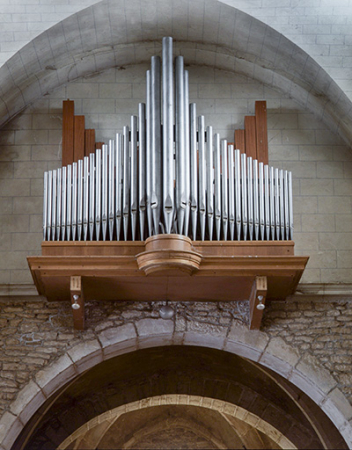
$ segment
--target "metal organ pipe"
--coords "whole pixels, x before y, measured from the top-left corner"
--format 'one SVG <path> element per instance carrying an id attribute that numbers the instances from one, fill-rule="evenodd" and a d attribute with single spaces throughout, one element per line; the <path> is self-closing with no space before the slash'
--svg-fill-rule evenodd
<path id="1" fill-rule="evenodd" d="M 162 60 L 157 56 L 151 57 L 151 69 L 146 72 L 146 103 L 139 103 L 137 116 L 131 116 L 131 123 L 100 149 L 67 167 L 49 171 L 44 174 L 43 223 L 43 238 L 48 241 L 59 240 L 141 240 L 158 233 L 179 233 L 199 240 L 275 240 L 292 239 L 293 225 L 292 174 L 286 170 L 276 169 L 245 155 L 214 132 L 211 125 L 206 125 L 204 116 L 197 117 L 196 103 L 189 104 L 189 74 L 184 68 L 183 56 L 176 57 L 175 72 L 175 100 L 172 46 L 172 38 L 166 36 L 163 40 Z"/>

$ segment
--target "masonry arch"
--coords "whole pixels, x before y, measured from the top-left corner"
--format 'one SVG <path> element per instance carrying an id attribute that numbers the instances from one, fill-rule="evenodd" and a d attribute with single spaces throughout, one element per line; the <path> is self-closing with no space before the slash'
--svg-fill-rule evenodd
<path id="1" fill-rule="evenodd" d="M 160 43 L 163 36 L 170 35 L 174 37 L 175 45 L 191 64 L 205 65 L 244 74 L 284 92 L 325 122 L 333 132 L 338 132 L 347 142 L 352 143 L 352 106 L 349 99 L 326 72 L 305 52 L 282 35 L 253 17 L 239 10 L 214 0 L 205 3 L 188 0 L 177 6 L 170 0 L 159 2 L 155 0 L 125 2 L 121 0 L 103 0 L 71 16 L 47 30 L 24 47 L 0 69 L 0 87 L 2 93 L 0 97 L 0 125 L 4 124 L 37 99 L 46 95 L 56 88 L 73 80 L 115 67 L 146 62 L 150 56 L 160 51 Z"/>
<path id="2" fill-rule="evenodd" d="M 6 427 L 6 433 L 0 444 L 6 449 L 42 448 L 46 431 L 57 446 L 86 422 L 101 414 L 122 405 L 154 396 L 172 394 L 198 395 L 232 403 L 264 419 L 266 410 L 268 422 L 290 440 L 290 433 L 285 429 L 286 423 L 294 423 L 298 428 L 302 427 L 302 433 L 294 432 L 291 441 L 299 448 L 303 443 L 297 441 L 297 436 L 306 436 L 308 428 L 314 437 L 311 443 L 317 445 L 314 439 L 319 439 L 323 448 L 346 448 L 351 445 L 351 427 L 349 423 L 352 408 L 339 390 L 336 381 L 311 357 L 298 354 L 297 350 L 289 346 L 280 338 L 271 338 L 264 332 L 250 332 L 243 325 L 235 324 L 227 336 L 214 332 L 195 331 L 182 333 L 175 332 L 173 322 L 160 319 L 142 319 L 135 323 L 136 327 L 131 323 L 114 329 L 104 330 L 93 340 L 76 345 L 53 364 L 36 374 L 35 378 L 22 390 L 10 409 L 0 421 L 0 434 Z M 286 418 L 281 425 L 278 421 L 282 416 Z M 290 417 L 285 416 L 288 410 Z"/>

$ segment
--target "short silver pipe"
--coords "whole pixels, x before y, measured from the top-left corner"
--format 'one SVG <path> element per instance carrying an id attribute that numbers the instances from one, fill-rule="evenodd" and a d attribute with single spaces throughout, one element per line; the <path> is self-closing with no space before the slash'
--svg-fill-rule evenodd
<path id="1" fill-rule="evenodd" d="M 222 203 L 222 209 L 221 207 L 222 212 L 223 238 L 226 242 L 228 231 L 228 163 L 227 144 L 227 140 L 223 139 L 221 142 L 221 153 L 222 175 L 222 195 L 221 199 Z"/>
<path id="2" fill-rule="evenodd" d="M 206 210 L 206 169 L 205 146 L 205 129 L 204 116 L 198 116 L 198 138 L 199 160 L 199 218 L 200 226 L 201 240 L 204 241 L 205 239 L 205 232 Z"/>
<path id="3" fill-rule="evenodd" d="M 265 205 L 264 203 L 265 213 L 265 236 L 266 240 L 270 240 L 270 219 L 271 221 L 270 214 L 270 199 L 269 194 L 270 190 L 269 185 L 270 184 L 269 177 L 269 166 L 265 164 L 264 169 L 264 199 Z"/>
<path id="4" fill-rule="evenodd" d="M 47 221 L 47 237 L 48 241 L 52 240 L 51 232 L 52 216 L 52 202 L 53 182 L 53 171 L 51 170 L 49 171 L 48 172 L 48 200 Z"/>
<path id="5" fill-rule="evenodd" d="M 106 239 L 107 233 L 108 209 L 108 147 L 105 143 L 102 146 L 102 204 L 102 231 L 103 241 L 107 240 Z"/>
<path id="6" fill-rule="evenodd" d="M 56 205 L 57 201 L 57 171 L 53 169 L 52 174 L 52 217 L 51 228 L 52 240 L 54 241 L 56 238 L 56 219 L 57 209 Z"/>
<path id="7" fill-rule="evenodd" d="M 77 228 L 77 192 L 78 194 L 77 187 L 77 162 L 73 162 L 72 167 L 72 240 L 74 241 L 76 240 Z"/>
<path id="8" fill-rule="evenodd" d="M 293 238 L 293 231 L 294 227 L 293 222 L 293 197 L 292 190 L 293 192 L 292 176 L 292 172 L 288 172 L 288 182 L 289 202 L 289 239 L 292 240 Z"/>
<path id="9" fill-rule="evenodd" d="M 191 211 L 192 233 L 192 239 L 196 241 L 197 231 L 197 225 L 198 203 L 198 169 L 197 146 L 197 127 L 196 104 L 191 102 L 189 109 L 190 109 L 190 187 Z"/>
<path id="10" fill-rule="evenodd" d="M 235 149 L 235 161 L 234 159 L 235 166 L 235 197 L 234 201 L 235 205 L 235 214 L 236 232 L 236 236 L 237 240 L 241 240 L 242 230 L 242 220 L 243 222 L 242 213 L 242 204 L 244 200 L 242 198 L 243 192 L 241 192 L 241 154 L 239 149 Z"/>
<path id="11" fill-rule="evenodd" d="M 70 241 L 71 239 L 72 216 L 72 165 L 68 165 L 67 168 L 67 219 L 66 221 L 67 241 Z"/>
<path id="12" fill-rule="evenodd" d="M 96 187 L 95 196 L 95 230 L 96 240 L 98 241 L 100 240 L 101 222 L 101 212 L 102 208 L 101 201 L 101 194 L 102 172 L 102 153 L 101 149 L 96 149 L 96 166 L 95 189 Z"/>
<path id="13" fill-rule="evenodd" d="M 242 224 L 243 236 L 243 240 L 247 240 L 248 224 L 248 213 L 247 190 L 247 158 L 246 154 L 241 154 L 241 173 L 242 207 Z"/>
<path id="14" fill-rule="evenodd" d="M 182 56 L 178 56 L 176 59 L 176 65 L 175 69 L 176 73 L 176 200 L 178 233 L 182 235 L 184 227 L 185 213 L 187 204 L 186 193 L 186 165 L 185 142 L 185 123 L 184 119 L 185 113 L 184 77 L 184 61 Z"/>
<path id="15" fill-rule="evenodd" d="M 253 160 L 253 214 L 254 234 L 254 238 L 255 240 L 259 240 L 259 228 L 260 230 L 259 223 L 259 194 L 258 190 L 259 188 L 258 167 L 258 160 L 254 159 L 256 160 Z"/>
<path id="16" fill-rule="evenodd" d="M 229 222 L 230 240 L 233 241 L 235 237 L 235 182 L 234 169 L 235 171 L 234 162 L 234 147 L 231 143 L 228 147 L 228 188 L 229 210 Z"/>
<path id="17" fill-rule="evenodd" d="M 253 202 L 254 204 L 253 197 L 253 161 L 252 157 L 248 157 L 247 160 L 247 203 L 248 225 L 248 232 L 249 240 L 253 240 L 254 230 L 253 207 Z"/>
<path id="18" fill-rule="evenodd" d="M 174 197 L 174 128 L 174 103 L 173 60 L 173 41 L 171 37 L 164 37 L 162 41 L 162 100 L 163 122 L 163 189 L 163 213 L 166 233 L 170 234 L 172 229 L 174 217 L 175 204 Z"/>
<path id="19" fill-rule="evenodd" d="M 62 214 L 61 209 L 62 203 L 61 199 L 62 191 L 62 168 L 58 168 L 57 171 L 57 212 L 56 233 L 56 239 L 60 241 L 61 222 L 61 218 Z"/>
<path id="20" fill-rule="evenodd" d="M 152 173 L 151 180 L 151 205 L 153 221 L 153 229 L 155 234 L 159 234 L 159 229 L 161 210 L 161 203 L 162 199 L 161 190 L 162 184 L 161 175 L 161 93 L 161 72 L 160 57 L 156 56 L 152 56 L 151 61 L 151 157 L 152 161 L 151 168 Z"/>
<path id="21" fill-rule="evenodd" d="M 270 219 L 271 239 L 275 241 L 275 201 L 274 172 L 274 168 L 270 167 L 269 175 L 270 179 L 270 195 L 269 193 L 270 199 Z"/>
<path id="22" fill-rule="evenodd" d="M 261 162 L 259 162 L 259 218 L 260 238 L 261 240 L 265 240 L 265 224 L 266 226 L 265 217 L 266 217 L 265 212 L 264 188 L 264 164 Z"/>
<path id="23" fill-rule="evenodd" d="M 78 169 L 77 190 L 77 238 L 79 241 L 82 239 L 83 219 L 83 162 L 82 160 L 78 160 Z"/>
<path id="24" fill-rule="evenodd" d="M 207 129 L 206 157 L 206 180 L 207 191 L 206 195 L 207 201 L 207 208 L 208 228 L 209 240 L 211 241 L 213 238 L 214 209 L 214 174 L 213 151 L 213 131 L 212 126 L 208 126 Z"/>
<path id="25" fill-rule="evenodd" d="M 129 143 L 129 127 L 124 125 L 123 132 L 123 181 L 122 204 L 123 220 L 124 240 L 127 241 L 128 239 L 129 224 L 130 206 L 130 166 Z"/>
<path id="26" fill-rule="evenodd" d="M 279 172 L 279 193 L 280 201 L 279 199 L 280 207 L 280 236 L 281 240 L 285 240 L 285 225 L 284 204 L 284 174 L 282 169 L 280 169 Z"/>
<path id="27" fill-rule="evenodd" d="M 95 153 L 91 153 L 89 156 L 89 237 L 91 242 L 94 236 L 95 218 L 95 206 L 96 208 L 95 201 L 95 176 L 96 172 L 95 165 Z"/>
<path id="28" fill-rule="evenodd" d="M 140 234 L 140 240 L 143 241 L 144 239 L 145 222 L 146 216 L 145 214 L 146 210 L 146 118 L 145 116 L 146 112 L 145 103 L 139 103 L 138 128 L 139 126 L 139 187 L 138 185 L 139 193 L 139 212 Z"/>
<path id="29" fill-rule="evenodd" d="M 109 238 L 112 242 L 114 234 L 115 210 L 115 178 L 117 178 L 115 175 L 115 140 L 109 140 L 108 155 L 108 224 Z"/>
<path id="30" fill-rule="evenodd" d="M 137 116 L 131 116 L 131 127 L 130 162 L 130 175 L 131 179 L 130 190 L 131 188 L 130 197 L 131 223 L 132 240 L 135 241 L 136 239 L 137 222 L 138 212 L 138 174 L 137 139 Z"/>
<path id="31" fill-rule="evenodd" d="M 120 133 L 116 133 L 115 152 L 116 171 L 115 196 L 115 214 L 116 234 L 116 238 L 118 242 L 121 236 L 122 218 L 122 201 L 123 179 L 123 135 Z"/>
<path id="32" fill-rule="evenodd" d="M 46 170 L 44 173 L 44 185 L 43 206 L 43 240 L 46 241 L 48 235 L 47 231 L 48 217 L 47 218 L 48 210 L 48 173 Z"/>
<path id="33" fill-rule="evenodd" d="M 152 144 L 151 107 L 151 77 L 150 70 L 147 70 L 146 75 L 146 206 L 147 216 L 148 232 L 147 236 L 150 237 L 153 233 L 153 223 L 151 205 L 152 181 Z"/>
<path id="34" fill-rule="evenodd" d="M 61 230 L 61 240 L 65 242 L 66 234 L 66 225 L 67 205 L 67 167 L 65 166 L 63 167 L 62 168 L 62 192 L 61 196 L 62 206 L 62 211 Z"/>
<path id="35" fill-rule="evenodd" d="M 279 169 L 275 167 L 274 174 L 274 187 L 275 207 L 275 232 L 276 240 L 280 240 L 280 197 L 279 176 Z"/>
<path id="36" fill-rule="evenodd" d="M 285 225 L 285 238 L 286 240 L 290 239 L 289 209 L 289 197 L 288 176 L 288 172 L 286 169 L 284 172 L 284 205 Z"/>
<path id="37" fill-rule="evenodd" d="M 215 136 L 214 155 L 214 171 L 215 175 L 214 196 L 215 203 L 214 207 L 215 225 L 216 238 L 219 242 L 221 233 L 221 168 L 220 145 L 220 134 L 216 132 Z"/>
<path id="38" fill-rule="evenodd" d="M 189 103 L 189 74 L 187 70 L 184 70 L 184 115 L 185 149 L 185 197 L 186 203 L 185 214 L 184 231 L 184 235 L 188 236 L 189 232 L 190 210 L 190 126 Z"/>

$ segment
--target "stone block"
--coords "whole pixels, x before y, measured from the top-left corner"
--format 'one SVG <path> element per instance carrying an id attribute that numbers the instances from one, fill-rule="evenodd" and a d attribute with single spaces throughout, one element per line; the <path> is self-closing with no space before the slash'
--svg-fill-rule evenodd
<path id="1" fill-rule="evenodd" d="M 174 320 L 154 319 L 146 319 L 142 319 L 137 322 L 136 323 L 137 332 L 139 337 L 142 338 L 146 336 L 158 335 L 163 334 L 167 334 L 171 335 L 174 331 Z"/>
<path id="2" fill-rule="evenodd" d="M 21 390 L 20 390 L 15 401 L 11 405 L 10 411 L 19 417 L 22 423 L 27 423 L 40 406 L 44 403 L 46 399 L 43 393 L 37 384 L 32 380 Z"/>
<path id="3" fill-rule="evenodd" d="M 81 373 L 86 370 L 103 361 L 103 354 L 101 346 L 98 340 L 92 340 L 85 342 L 81 343 L 75 346 L 67 352 L 70 357 L 77 367 L 78 371 Z"/>
<path id="4" fill-rule="evenodd" d="M 352 196 L 327 196 L 318 198 L 318 213 L 344 214 L 352 214 L 352 202 L 351 204 Z"/>
<path id="5" fill-rule="evenodd" d="M 10 413 L 7 410 L 1 418 L 0 423 L 0 440 L 2 447 L 6 450 L 11 450 L 16 439 L 23 428 L 23 426 L 17 417 Z"/>
<path id="6" fill-rule="evenodd" d="M 315 179 L 300 179 L 300 192 L 301 196 L 332 196 L 334 193 L 334 180 L 319 179 L 313 178 Z M 305 197 L 304 199 L 299 199 L 303 202 L 306 201 Z"/>
<path id="7" fill-rule="evenodd" d="M 296 366 L 296 370 L 300 372 L 304 376 L 318 389 L 323 393 L 327 393 L 336 387 L 337 383 L 332 377 L 327 370 L 323 368 L 317 359 L 313 356 L 309 354 L 305 354 Z"/>
<path id="8" fill-rule="evenodd" d="M 329 178 L 333 179 L 340 178 L 344 178 L 344 166 L 342 162 L 332 162 L 318 161 L 317 164 L 317 177 L 320 178 Z"/>
<path id="9" fill-rule="evenodd" d="M 35 379 L 36 382 L 40 387 L 45 395 L 48 397 L 54 393 L 58 389 L 68 382 L 78 374 L 77 370 L 72 361 L 68 355 L 63 355 L 51 365 L 42 370 L 36 374 Z"/>

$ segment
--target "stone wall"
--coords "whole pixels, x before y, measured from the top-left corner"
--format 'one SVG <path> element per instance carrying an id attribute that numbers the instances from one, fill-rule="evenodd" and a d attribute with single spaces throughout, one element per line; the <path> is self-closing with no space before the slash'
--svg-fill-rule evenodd
<path id="1" fill-rule="evenodd" d="M 9 298 L 0 302 L 0 415 L 7 409 L 18 393 L 36 374 L 82 342 L 90 342 L 96 338 L 102 347 L 107 340 L 123 331 L 127 325 L 135 328 L 137 335 L 142 333 L 147 319 L 159 318 L 160 303 L 106 302 L 89 302 L 86 306 L 86 330 L 82 332 L 73 331 L 72 314 L 69 302 L 50 303 L 39 297 L 31 298 Z M 335 377 L 338 387 L 346 396 L 352 404 L 351 348 L 352 338 L 352 300 L 343 298 L 305 297 L 293 297 L 284 302 L 271 302 L 266 309 L 262 328 L 261 338 L 265 347 L 270 346 L 270 341 L 282 342 L 282 351 L 294 351 L 296 360 L 312 366 L 312 370 L 316 370 L 315 364 L 319 364 Z M 198 332 L 204 335 L 202 346 L 207 344 L 207 338 L 233 336 L 248 328 L 248 302 L 222 303 L 169 303 L 177 310 L 171 327 L 170 321 L 163 321 L 168 328 L 172 327 L 175 333 Z M 255 340 L 258 332 L 251 332 Z"/>

